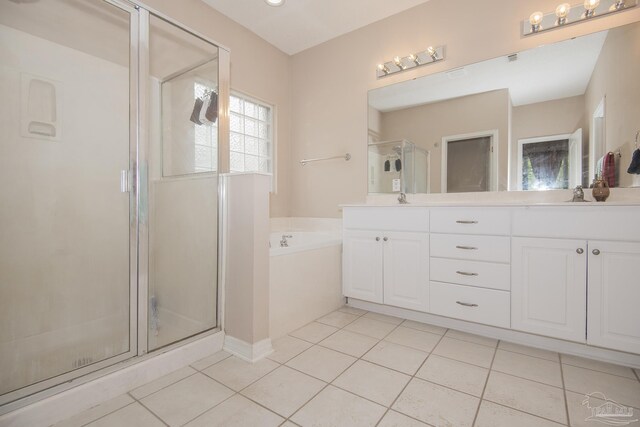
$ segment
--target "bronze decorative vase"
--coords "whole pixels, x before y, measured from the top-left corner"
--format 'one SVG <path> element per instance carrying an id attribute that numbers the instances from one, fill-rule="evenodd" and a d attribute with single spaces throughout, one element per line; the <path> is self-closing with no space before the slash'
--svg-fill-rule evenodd
<path id="1" fill-rule="evenodd" d="M 604 202 L 608 198 L 610 194 L 610 190 L 607 182 L 603 179 L 595 179 L 593 183 L 592 195 L 595 200 L 599 202 Z"/>

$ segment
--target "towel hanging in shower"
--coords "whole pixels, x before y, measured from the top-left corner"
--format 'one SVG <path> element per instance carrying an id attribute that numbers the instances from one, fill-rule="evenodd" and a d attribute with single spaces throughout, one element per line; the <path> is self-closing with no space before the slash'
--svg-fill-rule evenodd
<path id="1" fill-rule="evenodd" d="M 204 103 L 202 99 L 198 97 L 198 98 L 195 99 L 194 107 L 190 118 L 191 119 L 189 120 L 198 125 L 202 125 L 203 123 L 200 119 L 200 114 Z"/>
<path id="2" fill-rule="evenodd" d="M 211 123 L 215 123 L 217 119 L 218 115 L 218 97 L 217 93 L 212 91 L 210 94 L 207 108 L 205 114 L 206 119 Z"/>
<path id="3" fill-rule="evenodd" d="M 388 158 L 384 163 L 384 170 L 385 172 L 389 172 L 390 170 L 390 161 Z"/>
<path id="4" fill-rule="evenodd" d="M 640 174 L 640 147 L 633 152 L 631 163 L 627 171 L 627 173 L 632 174 Z"/>
<path id="5" fill-rule="evenodd" d="M 399 159 L 399 158 L 395 160 L 395 167 L 396 171 L 400 172 L 402 168 L 402 164 L 401 159 Z"/>

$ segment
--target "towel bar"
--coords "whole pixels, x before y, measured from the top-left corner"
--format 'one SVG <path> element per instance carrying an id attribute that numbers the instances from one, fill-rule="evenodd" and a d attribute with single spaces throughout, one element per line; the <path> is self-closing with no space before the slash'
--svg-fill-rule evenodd
<path id="1" fill-rule="evenodd" d="M 337 159 L 343 159 L 348 162 L 351 158 L 351 154 L 347 153 L 345 155 L 326 157 L 321 158 L 305 159 L 301 160 L 300 163 L 303 167 L 304 166 L 308 163 L 321 161 Z"/>

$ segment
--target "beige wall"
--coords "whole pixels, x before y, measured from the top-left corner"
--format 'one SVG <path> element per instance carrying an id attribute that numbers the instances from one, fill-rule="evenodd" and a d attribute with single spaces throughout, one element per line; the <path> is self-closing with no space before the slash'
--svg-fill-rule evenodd
<path id="1" fill-rule="evenodd" d="M 518 149 L 518 140 L 522 139 L 572 133 L 581 128 L 586 132 L 584 112 L 585 108 L 585 96 L 577 96 L 563 99 L 513 107 L 511 161 L 513 166 L 511 171 L 510 184 L 511 188 L 517 188 L 517 173 L 516 169 Z M 583 143 L 583 156 L 588 155 L 588 146 Z M 583 133 L 584 141 L 588 140 Z"/>
<path id="2" fill-rule="evenodd" d="M 509 93 L 507 89 L 503 89 L 475 95 L 467 96 L 430 104 L 389 112 L 381 114 L 381 136 L 383 140 L 407 139 L 422 148 L 431 152 L 430 182 L 430 188 L 433 193 L 441 192 L 442 151 L 442 137 L 459 135 L 483 131 L 498 130 L 498 163 L 499 189 L 506 189 L 507 178 L 508 122 Z"/>
<path id="3" fill-rule="evenodd" d="M 147 5 L 222 44 L 231 50 L 231 88 L 235 90 L 272 104 L 276 106 L 277 174 L 277 193 L 270 197 L 270 216 L 289 216 L 291 203 L 291 136 L 291 74 L 290 57 L 253 33 L 215 10 L 200 0 L 143 0 Z"/>
<path id="4" fill-rule="evenodd" d="M 640 19 L 640 9 L 630 11 L 526 38 L 521 37 L 521 22 L 535 10 L 554 11 L 558 0 L 532 0 L 527 2 L 507 0 L 465 1 L 431 0 L 424 4 L 294 55 L 292 59 L 292 119 L 294 124 L 292 132 L 292 199 L 291 211 L 294 216 L 318 216 L 333 217 L 341 215 L 338 204 L 364 202 L 367 194 L 367 90 L 499 56 L 638 20 Z M 447 57 L 445 61 L 377 80 L 375 76 L 376 64 L 396 56 L 425 49 L 430 44 L 447 46 Z M 305 156 L 335 155 L 350 152 L 354 158 L 349 162 L 327 162 L 300 167 L 296 162 Z"/>
<path id="5" fill-rule="evenodd" d="M 619 173 L 618 186 L 626 187 L 633 185 L 640 186 L 640 176 L 626 174 L 634 148 L 634 135 L 640 128 L 640 100 L 635 96 L 628 96 L 629 93 L 640 94 L 640 27 L 635 25 L 631 28 L 622 28 L 610 31 L 608 35 L 595 68 L 586 93 L 586 109 L 585 114 L 587 122 L 591 126 L 591 118 L 600 101 L 605 97 L 605 134 L 606 146 L 604 152 L 621 150 L 622 158 L 616 157 L 616 161 L 619 165 Z"/>

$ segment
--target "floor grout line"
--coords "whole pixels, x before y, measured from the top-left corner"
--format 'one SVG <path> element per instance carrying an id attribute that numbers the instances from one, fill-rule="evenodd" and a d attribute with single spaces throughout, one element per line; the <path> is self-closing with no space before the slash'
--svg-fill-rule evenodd
<path id="1" fill-rule="evenodd" d="M 571 421 L 570 418 L 568 405 L 567 392 L 565 384 L 563 365 L 562 361 L 561 356 L 562 355 L 558 354 L 558 361 L 560 365 L 560 370 L 564 400 L 564 404 L 566 417 L 566 421 L 567 425 L 571 425 Z"/>
<path id="2" fill-rule="evenodd" d="M 483 389 L 481 395 L 479 399 L 478 405 L 471 425 L 475 427 L 482 403 L 484 400 L 484 395 L 493 369 L 493 365 L 497 354 L 497 349 L 499 344 L 499 340 L 496 344 L 496 348 L 494 351 L 490 365 L 488 369 L 487 376 L 485 380 Z"/>

